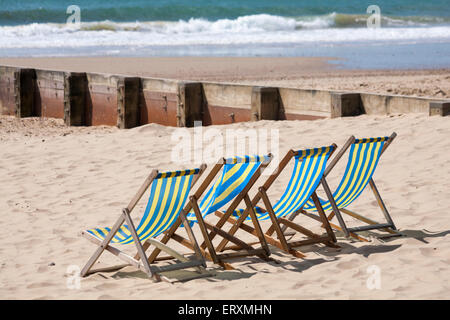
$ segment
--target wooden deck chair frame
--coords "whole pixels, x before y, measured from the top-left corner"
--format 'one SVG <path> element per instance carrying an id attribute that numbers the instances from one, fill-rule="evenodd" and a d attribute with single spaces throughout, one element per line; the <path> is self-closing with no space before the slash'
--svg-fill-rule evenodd
<path id="1" fill-rule="evenodd" d="M 335 229 L 344 233 L 345 237 L 351 237 L 367 243 L 369 240 L 357 234 L 357 232 L 373 230 L 382 230 L 390 234 L 390 236 L 401 236 L 396 227 L 384 203 L 372 177 L 369 181 L 369 185 L 386 220 L 386 223 L 380 223 L 372 220 L 359 214 L 344 208 L 339 209 L 337 205 L 327 182 L 325 178 L 331 171 L 346 152 L 351 145 L 357 140 L 352 135 L 346 142 L 342 148 L 330 162 L 325 170 L 322 184 L 332 207 L 332 212 L 327 216 L 331 226 Z M 348 228 L 341 213 L 344 213 L 360 221 L 366 223 L 366 225 Z M 385 142 L 380 153 L 380 157 L 390 145 L 397 135 L 394 131 Z M 317 216 L 302 209 L 301 213 L 311 217 L 317 219 Z M 331 221 L 336 215 L 339 225 L 331 223 Z"/>
<path id="2" fill-rule="evenodd" d="M 137 234 L 135 226 L 130 216 L 132 211 L 149 187 L 159 174 L 159 170 L 153 170 L 141 186 L 126 208 L 122 209 L 122 213 L 107 235 L 102 241 L 86 231 L 81 232 L 81 235 L 98 246 L 98 247 L 81 271 L 80 275 L 84 277 L 90 274 L 98 272 L 108 272 L 122 269 L 123 267 L 131 265 L 144 272 L 153 280 L 158 282 L 162 280 L 169 282 L 174 282 L 159 273 L 170 271 L 195 267 L 200 274 L 191 278 L 196 278 L 204 276 L 211 276 L 207 273 L 202 273 L 202 267 L 206 268 L 206 263 L 200 250 L 199 246 L 186 218 L 186 214 L 190 209 L 190 205 L 188 201 L 184 209 L 180 212 L 179 216 L 169 230 L 175 225 L 179 226 L 182 222 L 186 227 L 186 231 L 191 242 L 196 257 L 190 259 L 181 254 L 169 247 L 165 244 L 153 238 L 147 239 L 143 245 Z M 125 223 L 127 223 L 135 245 L 137 249 L 137 254 L 133 257 L 109 244 L 119 229 Z M 160 267 L 151 265 L 152 261 L 146 257 L 146 251 L 151 244 L 160 250 L 169 254 L 170 258 L 174 258 L 181 262 Z M 94 264 L 105 250 L 111 253 L 127 263 L 125 264 L 92 270 Z M 202 164 L 198 173 L 195 174 L 191 183 L 191 190 L 206 168 L 206 164 Z M 185 281 L 190 279 L 186 278 Z"/>
<path id="3" fill-rule="evenodd" d="M 227 270 L 235 269 L 225 260 L 236 258 L 250 256 L 257 256 L 266 261 L 273 261 L 269 258 L 270 251 L 263 235 L 261 228 L 255 214 L 251 215 L 253 224 L 258 235 L 261 248 L 255 249 L 250 245 L 220 229 L 227 220 L 222 218 L 215 226 L 205 221 L 199 209 L 198 201 L 206 190 L 211 184 L 225 164 L 228 159 L 222 158 L 215 164 L 206 178 L 196 191 L 190 198 L 189 207 L 193 209 L 204 241 L 200 247 L 200 249 L 205 258 L 221 266 Z M 270 163 L 273 157 L 270 153 L 268 162 L 263 161 L 259 167 L 251 177 L 248 183 L 244 188 L 234 199 L 227 210 L 227 216 L 231 214 L 244 199 L 247 207 L 251 207 L 251 202 L 248 193 L 251 188 L 260 176 L 262 172 Z M 212 241 L 217 234 L 235 244 L 236 248 L 234 250 L 239 252 L 217 254 Z M 175 233 L 175 227 L 171 230 L 167 231 L 161 241 L 162 243 L 166 243 L 172 238 L 188 248 L 193 249 L 194 245 L 191 241 Z M 154 261 L 161 250 L 156 247 L 149 257 L 149 261 Z"/>
<path id="4" fill-rule="evenodd" d="M 307 257 L 304 253 L 294 248 L 306 245 L 321 243 L 334 248 L 339 247 L 335 244 L 337 241 L 325 213 L 322 208 L 316 193 L 317 189 L 323 180 L 321 179 L 319 184 L 313 192 L 312 197 L 320 215 L 318 219 L 321 223 L 321 227 L 325 229 L 326 235 L 321 236 L 302 226 L 293 222 L 292 215 L 287 218 L 282 217 L 278 218 L 276 216 L 268 196 L 267 191 L 292 159 L 298 154 L 298 151 L 290 150 L 280 162 L 278 168 L 268 178 L 265 182 L 259 189 L 259 191 L 251 201 L 251 211 L 247 208 L 241 216 L 237 219 L 229 215 L 225 215 L 220 212 L 216 212 L 216 215 L 226 220 L 233 225 L 229 232 L 232 235 L 240 229 L 254 235 L 258 235 L 255 229 L 244 223 L 248 215 L 254 213 L 255 207 L 262 198 L 266 211 L 270 217 L 271 225 L 264 234 L 266 242 L 296 257 L 301 258 Z M 289 242 L 286 238 L 284 231 L 288 227 L 308 237 L 310 239 Z M 235 245 L 227 247 L 227 242 L 225 238 L 217 248 L 218 252 L 228 249 L 235 249 Z M 336 149 L 336 145 L 332 144 L 333 148 L 330 152 L 329 158 Z M 272 237 L 273 233 L 277 233 L 277 238 Z M 303 209 L 300 208 L 297 212 Z"/>

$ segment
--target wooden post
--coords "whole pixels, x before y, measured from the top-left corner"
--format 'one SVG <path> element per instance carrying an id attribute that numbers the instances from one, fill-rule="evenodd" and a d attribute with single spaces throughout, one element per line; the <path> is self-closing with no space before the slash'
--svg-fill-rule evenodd
<path id="1" fill-rule="evenodd" d="M 355 116 L 360 115 L 364 113 L 361 98 L 359 93 L 347 93 L 331 92 L 331 118 L 351 116 Z"/>
<path id="2" fill-rule="evenodd" d="M 180 82 L 178 85 L 178 93 L 177 116 L 177 127 L 194 127 L 194 121 L 202 121 L 203 115 L 203 88 L 201 83 L 191 82 Z"/>
<path id="3" fill-rule="evenodd" d="M 436 101 L 434 102 L 430 102 L 429 107 L 429 115 L 431 116 L 435 115 L 446 116 L 450 115 L 450 101 Z"/>
<path id="4" fill-rule="evenodd" d="M 252 87 L 251 106 L 251 121 L 266 120 L 278 120 L 279 108 L 279 97 L 278 88 L 268 87 Z"/>
<path id="5" fill-rule="evenodd" d="M 81 126 L 86 125 L 86 116 L 87 112 L 86 108 L 86 97 L 88 90 L 88 83 L 86 73 L 69 72 L 65 74 L 64 81 L 64 120 L 67 126 Z"/>
<path id="6" fill-rule="evenodd" d="M 14 91 L 16 111 L 16 116 L 20 118 L 23 117 L 31 117 L 35 115 L 34 104 L 34 94 L 36 86 L 36 74 L 34 69 L 19 69 L 14 72 Z"/>
<path id="7" fill-rule="evenodd" d="M 140 125 L 140 108 L 139 99 L 141 87 L 141 82 L 140 78 L 136 77 L 125 77 L 119 79 L 117 86 L 117 108 L 118 113 L 117 126 L 121 129 L 133 128 Z"/>

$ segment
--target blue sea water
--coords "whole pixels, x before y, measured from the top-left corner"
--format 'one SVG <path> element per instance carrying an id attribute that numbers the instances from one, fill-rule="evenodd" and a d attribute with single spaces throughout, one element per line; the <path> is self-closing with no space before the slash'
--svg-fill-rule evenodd
<path id="1" fill-rule="evenodd" d="M 78 0 L 74 1 L 48 0 L 32 1 L 28 0 L 12 1 L 0 0 L 0 56 L 6 57 L 23 56 L 97 56 L 101 55 L 124 56 L 313 56 L 336 57 L 338 65 L 348 68 L 429 68 L 450 67 L 450 0 L 369 0 L 318 0 L 312 1 L 274 0 L 223 0 L 219 1 L 197 0 L 162 0 L 158 1 L 130 0 Z M 367 20 L 374 11 L 366 11 L 370 5 L 378 5 L 381 15 L 380 28 L 367 28 Z M 66 9 L 71 5 L 78 5 L 81 24 L 66 23 L 74 12 Z"/>

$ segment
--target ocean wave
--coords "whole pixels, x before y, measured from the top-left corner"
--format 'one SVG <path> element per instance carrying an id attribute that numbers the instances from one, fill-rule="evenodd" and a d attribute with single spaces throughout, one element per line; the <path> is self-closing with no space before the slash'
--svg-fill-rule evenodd
<path id="1" fill-rule="evenodd" d="M 235 32 L 287 31 L 302 29 L 314 29 L 333 28 L 366 27 L 366 21 L 369 15 L 344 14 L 333 12 L 325 15 L 297 16 L 288 17 L 266 14 L 246 15 L 238 17 L 234 19 L 224 19 L 210 20 L 203 18 L 190 18 L 185 20 L 169 21 L 156 20 L 128 22 L 118 22 L 110 20 L 92 21 L 82 21 L 81 26 L 81 31 L 141 31 L 175 33 L 194 33 L 211 31 L 216 32 L 228 31 Z M 381 27 L 396 27 L 450 25 L 450 18 L 417 16 L 398 17 L 381 15 Z M 39 23 L 35 22 L 27 24 L 4 26 L 0 27 L 9 30 L 20 30 L 27 26 L 44 26 L 59 26 L 61 30 L 68 25 L 64 24 L 52 23 Z"/>
<path id="2" fill-rule="evenodd" d="M 194 19 L 175 21 L 121 22 L 106 21 L 81 23 L 79 27 L 72 25 L 48 23 L 41 24 L 37 23 L 17 26 L 6 26 L 0 27 L 0 48 L 25 48 L 101 46 L 132 46 L 211 45 L 243 44 L 260 43 L 293 43 L 371 41 L 392 41 L 420 39 L 450 39 L 450 25 L 423 26 L 421 21 L 407 22 L 411 20 L 397 20 L 389 17 L 391 25 L 376 29 L 361 28 L 354 25 L 360 23 L 361 17 L 332 13 L 324 16 L 316 17 L 289 18 L 265 14 L 245 16 L 234 19 L 220 19 L 216 21 L 209 21 L 205 19 Z"/>
<path id="3" fill-rule="evenodd" d="M 232 32 L 236 33 L 249 32 L 255 33 L 269 31 L 292 31 L 302 27 L 302 23 L 293 18 L 289 18 L 264 14 L 258 15 L 243 16 L 235 19 L 220 19 L 215 21 L 211 21 L 201 18 L 191 18 L 187 20 L 171 21 L 155 21 L 128 23 L 123 23 L 113 22 L 108 20 L 100 22 L 90 22 L 82 23 L 80 27 L 80 31 L 132 31 L 149 32 L 169 34 L 181 34 L 213 33 Z M 65 25 L 59 25 L 64 29 Z"/>
<path id="4" fill-rule="evenodd" d="M 124 23 L 113 22 L 108 20 L 100 22 L 87 22 L 82 24 L 81 30 L 90 31 L 99 31 L 103 30 L 116 31 L 143 31 L 154 32 L 177 33 L 221 32 L 252 32 L 275 31 L 289 31 L 303 29 L 310 29 L 366 27 L 368 15 L 360 15 L 342 14 L 334 12 L 326 15 L 316 16 L 286 17 L 264 14 L 242 16 L 235 19 L 221 19 L 213 21 L 201 18 L 191 18 L 187 20 L 169 21 L 156 21 L 138 22 L 132 23 L 128 22 Z M 381 27 L 409 27 L 420 26 L 422 27 L 447 24 L 450 25 L 450 19 L 446 19 L 438 17 L 397 17 L 381 16 Z"/>

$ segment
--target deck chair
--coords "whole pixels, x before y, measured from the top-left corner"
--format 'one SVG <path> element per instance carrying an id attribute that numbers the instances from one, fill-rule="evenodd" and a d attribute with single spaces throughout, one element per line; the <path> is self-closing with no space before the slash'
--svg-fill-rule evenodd
<path id="1" fill-rule="evenodd" d="M 120 269 L 128 265 L 132 265 L 143 271 L 152 279 L 156 281 L 164 280 L 172 282 L 159 274 L 163 272 L 194 267 L 201 273 L 201 267 L 207 266 L 189 224 L 185 224 L 186 231 L 195 251 L 195 257 L 187 258 L 154 238 L 185 220 L 186 214 L 190 209 L 189 205 L 183 210 L 191 189 L 207 166 L 203 165 L 196 169 L 160 173 L 156 170 L 152 171 L 126 208 L 122 209 L 122 213 L 112 228 L 95 228 L 84 231 L 80 234 L 97 245 L 97 249 L 81 271 L 81 276 L 100 271 L 112 271 Z M 159 267 L 150 264 L 145 253 L 150 244 L 167 253 L 172 257 L 177 259 L 179 263 Z M 127 263 L 117 266 L 96 270 L 91 269 L 105 249 Z M 136 228 L 130 216 L 132 211 L 146 191 L 151 185 L 150 194 L 145 211 L 137 227 Z M 137 249 L 137 253 L 134 258 L 110 244 L 117 244 L 126 245 L 134 243 Z"/>
<path id="2" fill-rule="evenodd" d="M 340 226 L 331 223 L 332 227 L 343 232 L 346 237 L 350 236 L 363 241 L 369 241 L 356 233 L 358 232 L 378 229 L 385 231 L 394 236 L 401 235 L 397 230 L 395 225 L 380 195 L 373 179 L 373 175 L 382 154 L 396 137 L 395 131 L 390 137 L 385 137 L 362 139 L 357 139 L 353 136 L 351 136 L 340 151 L 330 163 L 324 173 L 325 178 L 343 155 L 349 147 L 350 149 L 347 165 L 341 181 L 336 190 L 332 195 L 329 187 L 325 179 L 323 185 L 325 191 L 328 196 L 329 200 L 318 199 L 325 211 L 332 211 L 328 217 L 330 221 L 336 216 Z M 347 209 L 347 207 L 355 201 L 365 189 L 368 184 L 369 184 L 374 194 L 378 204 L 386 220 L 386 223 L 379 223 L 372 220 Z M 364 225 L 348 228 L 341 214 L 342 212 L 367 224 Z M 310 199 L 305 206 L 302 213 L 309 215 L 313 212 L 318 212 L 314 206 L 314 202 Z"/>
<path id="3" fill-rule="evenodd" d="M 264 234 L 265 240 L 270 244 L 297 257 L 304 258 L 305 254 L 293 248 L 305 245 L 322 243 L 328 246 L 335 247 L 336 239 L 318 199 L 316 190 L 321 182 L 328 158 L 336 148 L 334 144 L 330 146 L 296 151 L 290 150 L 281 161 L 277 170 L 269 177 L 251 202 L 252 206 L 245 209 L 238 209 L 233 212 L 233 217 L 226 219 L 233 225 L 229 232 L 232 235 L 240 229 L 257 236 L 256 230 L 243 222 L 249 219 L 248 215 L 255 209 L 258 221 L 271 220 L 271 227 Z M 327 233 L 324 235 L 319 235 L 314 233 L 308 229 L 293 222 L 286 217 L 302 209 L 310 197 L 314 199 L 320 216 L 319 220 Z M 273 206 L 266 192 L 281 173 L 293 157 L 295 159 L 294 168 L 289 182 L 281 198 Z M 282 225 L 290 228 L 308 237 L 308 239 L 304 240 L 288 242 L 282 229 Z M 227 240 L 221 242 L 217 248 L 218 251 L 226 250 Z M 262 198 L 265 208 L 257 206 L 258 203 Z M 220 217 L 225 217 L 221 212 L 215 213 Z M 277 235 L 277 239 L 271 236 L 275 231 Z M 233 245 L 227 249 L 234 249 Z"/>
<path id="4" fill-rule="evenodd" d="M 269 164 L 272 159 L 272 154 L 262 156 L 254 156 L 236 157 L 225 159 L 220 159 L 214 166 L 209 174 L 193 195 L 189 198 L 193 209 L 187 216 L 191 224 L 197 223 L 201 231 L 204 241 L 200 247 L 205 257 L 210 260 L 226 269 L 234 269 L 226 260 L 239 257 L 251 256 L 255 255 L 265 260 L 269 260 L 270 252 L 262 234 L 262 230 L 255 216 L 252 216 L 253 225 L 260 237 L 261 248 L 255 248 L 221 230 L 221 226 L 225 223 L 225 219 L 221 221 L 215 226 L 204 220 L 210 214 L 220 209 L 231 202 L 227 212 L 229 216 L 244 199 L 247 206 L 251 205 L 248 192 L 261 174 L 261 173 Z M 234 243 L 240 250 L 240 252 L 217 254 L 212 241 L 216 234 Z M 173 232 L 167 232 L 160 242 L 165 243 L 171 238 L 192 249 L 192 243 L 186 239 Z M 156 248 L 149 258 L 151 262 L 159 252 L 159 248 Z M 211 186 L 203 198 L 201 197 L 208 187 Z M 213 179 L 218 175 L 214 183 L 212 184 Z M 218 174 L 222 169 L 222 174 Z"/>

